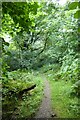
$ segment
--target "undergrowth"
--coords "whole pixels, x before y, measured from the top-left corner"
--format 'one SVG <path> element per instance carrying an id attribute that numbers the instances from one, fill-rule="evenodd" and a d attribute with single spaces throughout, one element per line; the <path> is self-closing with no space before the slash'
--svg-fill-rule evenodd
<path id="1" fill-rule="evenodd" d="M 2 106 L 3 112 L 2 110 L 3 114 L 3 120 L 6 119 L 19 119 L 17 118 L 21 119 L 23 118 L 25 120 L 27 118 L 33 117 L 35 113 L 37 110 L 42 98 L 43 94 L 43 83 L 41 78 L 39 74 L 38 73 L 38 72 L 29 71 L 25 70 L 21 71 L 22 70 L 18 70 L 16 71 L 8 72 L 8 77 L 4 77 L 2 81 L 3 81 L 3 87 L 2 94 L 3 92 Z M 24 93 L 21 97 L 19 96 L 18 95 L 19 92 L 35 84 L 36 84 L 36 87 L 33 89 L 29 91 Z"/>
<path id="2" fill-rule="evenodd" d="M 80 118 L 80 114 L 79 110 L 80 112 L 80 107 L 79 96 L 77 96 L 76 91 L 74 86 L 76 85 L 74 84 L 73 84 L 72 80 L 68 79 L 70 80 L 67 79 L 68 76 L 63 78 L 60 73 L 59 71 L 61 70 L 59 69 L 57 65 L 55 71 L 53 67 L 53 69 L 46 72 L 45 74 L 47 77 L 50 83 L 51 89 L 51 95 L 52 105 L 53 111 L 55 111 L 57 115 L 58 118 Z M 77 88 L 78 90 L 78 87 Z"/>
<path id="3" fill-rule="evenodd" d="M 52 93 L 51 91 L 52 95 L 51 94 L 52 98 L 52 102 L 53 112 L 55 110 L 56 113 L 59 118 L 78 118 L 79 116 L 79 110 L 77 109 L 79 109 L 77 105 L 80 104 L 78 102 L 78 98 L 76 97 L 74 98 L 70 96 L 71 84 L 70 82 L 66 82 L 61 80 L 57 81 L 50 81 L 51 89 Z"/>
<path id="4" fill-rule="evenodd" d="M 41 68 L 42 71 L 45 75 L 48 80 L 49 80 L 51 88 L 51 96 L 52 104 L 53 112 L 55 111 L 57 115 L 58 118 L 80 118 L 80 101 L 79 103 L 80 99 L 80 80 L 78 78 L 79 68 L 77 62 L 76 64 L 76 60 L 75 60 L 73 61 L 72 61 L 70 65 L 65 65 L 67 64 L 61 65 L 58 63 L 59 64 L 54 64 L 43 66 L 43 68 Z"/>

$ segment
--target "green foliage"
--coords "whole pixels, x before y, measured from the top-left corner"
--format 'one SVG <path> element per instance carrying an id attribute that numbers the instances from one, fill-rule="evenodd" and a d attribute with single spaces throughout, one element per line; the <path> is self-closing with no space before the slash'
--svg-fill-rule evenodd
<path id="1" fill-rule="evenodd" d="M 21 71 L 20 70 L 16 71 L 8 72 L 8 79 L 7 77 L 3 78 L 3 92 L 2 90 L 3 96 L 3 100 L 2 98 L 3 104 L 2 103 L 3 111 L 3 119 L 5 119 L 8 115 L 9 119 L 11 119 L 15 117 L 16 119 L 21 118 L 19 119 L 23 118 L 25 119 L 26 117 L 30 117 L 34 114 L 38 107 L 40 103 L 42 97 L 43 91 L 42 93 L 43 85 L 42 80 L 40 76 L 36 73 L 35 72 L 35 75 L 33 71 L 31 72 L 25 70 Z M 32 90 L 22 95 L 24 96 L 20 97 L 18 97 L 18 93 L 24 89 L 28 88 L 34 84 L 36 84 L 36 88 L 35 88 Z M 37 78 L 36 75 L 37 74 Z"/>
<path id="2" fill-rule="evenodd" d="M 77 5 L 78 7 L 80 3 L 78 2 L 73 2 L 69 4 L 69 9 L 72 10 L 77 8 Z"/>
<path id="3" fill-rule="evenodd" d="M 30 18 L 29 14 L 32 13 L 32 14 L 36 14 L 38 5 L 37 2 L 28 2 L 30 3 L 26 2 L 15 2 L 17 3 L 13 2 L 3 2 L 2 5 L 3 18 L 4 20 L 4 15 L 6 14 L 10 15 L 13 20 L 16 26 L 18 24 L 20 25 L 17 27 L 21 27 L 21 31 L 25 30 L 29 31 L 29 27 L 32 26 L 32 22 L 33 22 Z"/>
<path id="4" fill-rule="evenodd" d="M 80 20 L 80 1 L 78 2 L 73 2 L 69 4 L 69 9 L 72 10 L 76 9 L 76 12 L 74 14 L 74 18 L 78 19 L 78 28 L 80 28 L 79 22 L 80 22 L 79 18 Z M 79 33 L 79 30 L 78 31 Z"/>
<path id="5" fill-rule="evenodd" d="M 34 75 L 33 71 L 31 72 L 25 71 L 27 70 L 31 70 L 33 69 L 38 71 L 39 69 L 43 74 L 43 72 L 47 75 L 48 75 L 49 80 L 50 78 L 54 84 L 55 89 L 55 94 L 57 90 L 57 98 L 58 96 L 58 92 L 59 90 L 63 93 L 59 93 L 61 94 L 61 98 L 59 98 L 59 100 L 63 98 L 64 91 L 67 95 L 64 96 L 65 98 L 65 105 L 62 105 L 62 110 L 70 103 L 69 109 L 73 111 L 78 113 L 77 108 L 78 110 L 77 99 L 78 97 L 79 99 L 80 90 L 78 89 L 79 85 L 79 56 L 80 58 L 79 52 L 80 48 L 79 31 L 79 24 L 80 4 L 79 2 L 75 2 L 69 3 L 69 6 L 66 5 L 62 7 L 55 3 L 49 2 L 39 2 L 41 3 L 33 2 L 3 2 L 2 5 L 2 14 L 3 12 L 2 21 L 2 30 L 0 36 L 2 39 L 2 59 L 0 59 L 2 67 L 3 90 L 3 104 L 4 108 L 8 108 L 7 109 L 6 111 L 3 108 L 5 118 L 6 116 L 6 112 L 7 110 L 8 111 L 7 115 L 11 116 L 12 117 L 16 116 L 17 117 L 24 118 L 31 115 L 33 113 L 34 113 L 38 106 L 39 100 L 41 99 L 42 89 L 42 84 L 40 76 L 38 74 Z M 18 92 L 34 84 L 35 82 L 37 85 L 36 89 L 29 93 L 32 95 L 26 94 L 27 95 L 24 94 L 22 99 L 21 101 L 16 97 Z M 8 35 L 9 36 L 11 40 L 7 42 L 7 36 L 6 38 L 4 37 Z M 56 89 L 59 84 L 61 88 L 56 90 Z M 72 101 L 71 98 L 73 95 L 75 100 Z M 14 91 L 13 92 L 12 96 L 10 91 Z M 69 94 L 70 99 L 66 97 L 68 97 Z M 33 98 L 34 102 L 31 102 Z M 67 114 L 64 113 L 65 117 Z M 70 9 L 65 9 L 68 7 Z M 68 109 L 65 109 L 65 113 L 66 111 Z M 71 84 L 66 84 L 66 83 L 70 83 Z M 69 100 L 69 103 L 66 102 Z M 17 110 L 15 110 L 16 108 L 17 106 Z M 24 111 L 28 111 L 27 113 Z M 63 86 L 64 84 L 65 88 Z M 16 106 L 15 108 L 13 107 Z M 17 113 L 18 115 L 15 114 Z"/>
<path id="6" fill-rule="evenodd" d="M 58 117 L 61 118 L 79 118 L 80 116 L 79 112 L 80 108 L 80 104 L 78 100 L 80 99 L 76 97 L 72 97 L 73 94 L 75 96 L 76 93 L 75 92 L 72 86 L 73 86 L 73 83 L 70 81 L 61 80 L 61 77 L 58 78 L 58 76 L 55 72 L 55 75 L 53 75 L 54 72 L 52 71 L 47 72 L 48 75 L 47 76 L 49 80 L 51 88 L 51 92 L 52 90 L 51 95 L 52 105 L 53 111 L 55 111 Z M 71 96 L 71 92 L 74 91 L 74 92 Z"/>
<path id="7" fill-rule="evenodd" d="M 74 82 L 76 83 L 72 85 L 71 95 L 76 96 L 79 98 L 80 96 L 80 80 L 76 81 L 78 82 Z"/>
<path id="8" fill-rule="evenodd" d="M 79 19 L 80 17 L 80 10 L 79 10 L 74 14 L 74 18 L 75 18 Z"/>
<path id="9" fill-rule="evenodd" d="M 65 85 L 64 86 L 66 86 L 66 87 L 70 86 L 69 90 L 68 89 L 66 89 L 67 90 L 67 93 L 66 93 L 66 91 L 65 91 L 65 94 L 64 97 L 66 97 L 66 100 L 68 98 L 68 100 L 69 102 L 68 105 L 69 105 L 69 108 L 68 108 L 70 110 L 68 114 L 70 114 L 72 112 L 72 115 L 73 113 L 76 113 L 76 116 L 79 116 L 79 107 L 80 107 L 80 105 L 77 105 L 78 104 L 78 101 L 75 100 L 78 99 L 80 95 L 80 90 L 79 90 L 79 81 L 78 81 L 79 79 L 78 79 L 78 73 L 79 73 L 78 65 L 76 66 L 76 62 L 73 61 L 73 64 L 71 66 L 66 66 L 66 63 L 65 66 L 63 66 L 63 71 L 61 72 L 57 70 L 57 73 L 56 72 L 51 71 L 48 73 L 49 74 L 48 77 L 50 80 L 53 80 L 54 82 L 51 81 L 51 84 L 53 89 L 52 89 L 52 91 L 55 91 L 55 93 L 54 92 L 51 92 L 54 93 L 53 95 L 56 94 L 56 90 L 60 91 L 60 89 L 58 89 L 59 88 L 59 85 L 56 85 L 54 83 L 59 84 L 60 83 L 61 85 L 60 85 L 61 91 L 64 91 L 63 86 L 61 82 L 63 81 Z M 74 96 L 75 102 L 71 103 L 71 99 L 73 99 Z M 59 96 L 55 96 L 55 98 L 54 98 L 54 96 L 52 98 L 57 99 Z M 58 105 L 55 106 L 55 109 L 57 110 L 58 108 L 57 108 Z M 60 105 L 60 109 L 61 109 L 61 106 L 63 106 L 64 107 L 63 103 L 62 105 Z M 57 87 L 58 86 L 58 88 L 55 88 L 53 86 L 56 86 Z M 65 104 L 67 104 L 67 102 L 65 101 Z M 55 81 L 59 81 L 57 83 Z M 57 93 L 57 95 L 59 95 L 59 93 Z M 68 93 L 68 97 L 66 95 Z M 61 99 L 61 95 L 59 99 Z M 60 115 L 59 116 L 62 114 L 62 113 L 60 113 Z M 69 85 L 69 82 L 70 82 L 70 85 Z M 54 85 L 52 85 L 52 82 Z M 63 113 L 63 115 L 66 113 Z M 62 98 L 64 100 L 64 98 Z M 74 108 L 74 106 L 76 107 Z M 59 100 L 58 103 L 59 103 Z M 73 107 L 70 107 L 73 106 Z M 75 83 L 73 84 L 73 83 Z M 70 101 L 69 100 L 70 99 Z M 75 103 L 75 102 L 77 102 Z M 61 110 L 60 111 L 61 112 Z M 55 74 L 54 73 L 55 73 Z M 54 74 L 54 75 L 53 74 Z M 71 82 L 70 81 L 71 81 Z M 77 82 L 76 81 L 77 81 Z M 62 86 L 62 87 L 61 86 Z M 64 87 L 65 88 L 65 87 Z M 75 98 L 76 98 L 76 99 Z M 56 101 L 56 100 L 55 100 Z M 55 102 L 56 103 L 56 102 Z M 61 102 L 60 102 L 61 103 Z M 69 104 L 70 104 L 70 105 Z M 67 105 L 66 105 L 67 106 Z"/>
<path id="10" fill-rule="evenodd" d="M 79 114 L 80 106 L 79 102 L 78 102 L 80 94 L 80 90 L 79 87 L 80 89 L 79 73 L 79 68 L 78 64 L 79 60 L 76 58 L 75 60 L 75 56 L 67 54 L 68 55 L 63 57 L 63 62 L 61 67 L 59 64 L 56 64 L 56 67 L 54 63 L 54 65 L 52 65 L 52 69 L 49 69 L 49 66 L 45 66 L 44 73 L 46 70 L 46 73 L 45 73 L 50 81 L 51 85 L 52 95 L 52 104 L 53 108 L 57 114 L 59 118 L 64 118 L 62 117 L 66 118 L 71 117 L 72 119 L 73 115 L 76 119 L 78 117 L 79 119 Z M 63 111 L 64 108 L 64 113 Z M 48 71 L 47 69 L 48 67 Z M 74 115 L 75 113 L 75 117 Z"/>

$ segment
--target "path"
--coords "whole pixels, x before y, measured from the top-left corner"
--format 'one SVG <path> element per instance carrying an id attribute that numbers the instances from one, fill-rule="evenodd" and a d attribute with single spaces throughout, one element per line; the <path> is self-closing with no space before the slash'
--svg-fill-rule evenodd
<path id="1" fill-rule="evenodd" d="M 50 88 L 49 83 L 44 77 L 44 97 L 40 106 L 39 110 L 35 116 L 34 118 L 52 118 L 55 114 L 52 113 L 51 106 L 51 99 Z"/>

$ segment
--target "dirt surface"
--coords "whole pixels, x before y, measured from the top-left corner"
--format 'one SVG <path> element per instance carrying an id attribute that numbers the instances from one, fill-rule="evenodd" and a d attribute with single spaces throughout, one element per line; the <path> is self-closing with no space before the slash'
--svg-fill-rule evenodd
<path id="1" fill-rule="evenodd" d="M 35 116 L 34 118 L 50 118 L 54 117 L 55 114 L 52 113 L 51 104 L 51 99 L 50 88 L 48 80 L 47 81 L 44 77 L 44 96 L 41 104 L 39 110 Z"/>

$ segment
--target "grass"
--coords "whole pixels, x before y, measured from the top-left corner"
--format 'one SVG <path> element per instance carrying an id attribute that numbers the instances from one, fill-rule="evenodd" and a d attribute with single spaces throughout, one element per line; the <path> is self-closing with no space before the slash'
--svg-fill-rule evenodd
<path id="1" fill-rule="evenodd" d="M 20 111 L 19 109 L 20 118 L 23 118 L 21 117 L 25 118 L 29 117 L 27 118 L 31 117 L 30 118 L 34 116 L 38 108 L 43 96 L 43 86 L 41 77 L 37 75 L 37 78 L 35 75 L 34 79 L 36 80 L 33 82 L 37 84 L 35 85 L 37 85 L 35 89 L 31 91 L 30 92 L 29 94 L 31 95 L 26 97 L 24 95 L 24 99 L 20 104 Z"/>
<path id="2" fill-rule="evenodd" d="M 68 82 L 63 81 L 65 80 L 60 80 L 56 81 L 51 79 L 50 81 L 51 89 L 51 93 L 52 107 L 53 111 L 55 111 L 57 115 L 58 118 L 77 118 L 80 116 L 77 116 L 76 111 L 77 113 L 75 106 L 74 108 L 72 107 L 71 109 L 72 104 L 74 104 L 78 103 L 78 98 L 74 97 L 76 98 L 72 98 L 70 95 L 70 92 L 72 83 L 70 81 Z M 50 80 L 50 77 L 49 78 Z"/>
<path id="3" fill-rule="evenodd" d="M 44 71 L 43 71 L 47 79 L 49 80 L 51 88 L 51 97 L 52 105 L 53 113 L 55 112 L 58 118 L 80 118 L 80 99 L 74 95 L 72 95 L 72 92 L 74 92 L 72 86 L 73 86 L 73 82 L 71 80 L 73 79 L 69 79 L 69 77 L 68 76 L 64 77 L 66 76 L 63 77 L 60 71 L 60 66 L 58 64 L 54 64 L 52 67 L 51 65 L 52 69 L 48 69 L 49 67 L 47 66 L 44 67 Z M 47 67 L 48 70 L 46 72 L 46 67 Z"/>
<path id="4" fill-rule="evenodd" d="M 30 118 L 34 116 L 38 108 L 43 96 L 43 83 L 42 79 L 38 73 L 39 72 L 35 72 L 31 71 L 33 72 L 23 71 L 12 71 L 14 72 L 9 72 L 8 75 L 8 81 L 3 83 L 4 87 L 3 92 L 5 95 L 5 97 L 3 97 L 3 107 L 2 105 L 3 109 L 3 119 L 10 119 L 8 118 L 13 119 L 11 118 L 16 119 L 14 118 L 19 119 L 17 118 L 21 119 L 24 118 L 22 119 Z M 15 90 L 17 92 L 27 87 L 32 84 L 36 84 L 36 87 L 32 90 L 27 93 L 23 94 L 22 98 L 20 99 L 16 99 L 18 98 L 14 95 L 8 95 L 8 97 L 6 91 L 8 92 L 10 90 Z M 6 77 L 5 79 L 7 79 Z"/>

